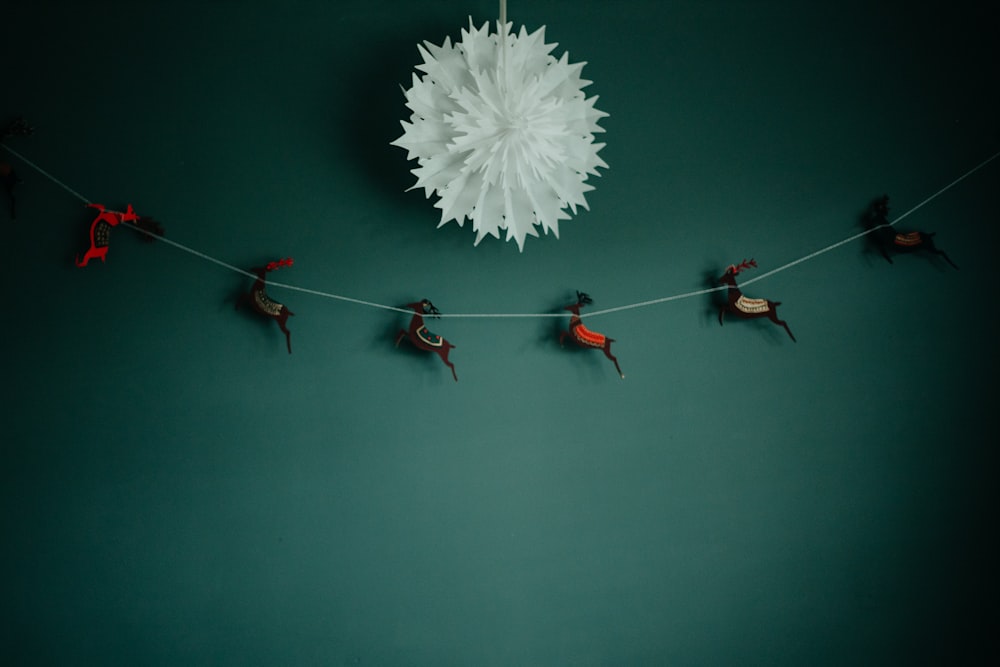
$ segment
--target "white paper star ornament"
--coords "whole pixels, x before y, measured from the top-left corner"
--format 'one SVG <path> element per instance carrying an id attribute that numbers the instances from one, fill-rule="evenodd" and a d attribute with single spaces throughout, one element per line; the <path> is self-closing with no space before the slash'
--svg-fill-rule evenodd
<path id="1" fill-rule="evenodd" d="M 420 166 L 412 171 L 427 197 L 439 196 L 434 206 L 442 211 L 439 227 L 454 219 L 461 227 L 469 218 L 478 243 L 487 235 L 516 241 L 522 252 L 526 236 L 538 236 L 538 227 L 558 237 L 558 223 L 576 213 L 577 206 L 588 208 L 584 193 L 594 189 L 586 180 L 608 166 L 597 154 L 605 144 L 594 142 L 594 134 L 603 131 L 597 120 L 608 115 L 594 107 L 597 97 L 586 98 L 581 89 L 592 83 L 579 77 L 585 63 L 569 64 L 567 53 L 557 60 L 549 54 L 557 44 L 544 44 L 544 26 L 529 35 L 523 26 L 517 35 L 511 34 L 511 24 L 497 24 L 499 33 L 490 34 L 487 23 L 477 30 L 470 19 L 469 29 L 462 31 L 461 40 L 453 45 L 448 37 L 440 47 L 427 42 L 417 47 L 424 62 L 416 67 L 424 76 L 413 75 L 411 88 L 405 91 L 406 103 L 412 113 L 409 120 L 401 122 L 405 133 L 391 144 L 404 148 Z"/>

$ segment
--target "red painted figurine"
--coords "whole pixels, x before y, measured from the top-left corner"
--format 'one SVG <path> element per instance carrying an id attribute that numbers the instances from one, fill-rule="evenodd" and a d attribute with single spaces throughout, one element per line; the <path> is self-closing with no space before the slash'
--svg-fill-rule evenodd
<path id="1" fill-rule="evenodd" d="M 144 231 L 143 240 L 148 241 L 154 240 L 152 234 L 163 235 L 163 230 L 159 223 L 150 217 L 138 216 L 130 203 L 127 207 L 126 212 L 112 211 L 106 209 L 103 205 L 91 203 L 86 206 L 98 209 L 98 214 L 91 224 L 89 232 L 90 247 L 84 255 L 82 259 L 78 256 L 75 263 L 79 267 L 86 266 L 91 259 L 99 259 L 104 262 L 108 251 L 111 228 L 126 222 Z"/>

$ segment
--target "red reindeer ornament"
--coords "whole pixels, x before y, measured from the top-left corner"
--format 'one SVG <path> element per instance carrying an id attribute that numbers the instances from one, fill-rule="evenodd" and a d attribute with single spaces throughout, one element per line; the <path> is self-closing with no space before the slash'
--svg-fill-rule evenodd
<path id="1" fill-rule="evenodd" d="M 266 274 L 281 267 L 292 266 L 295 261 L 291 258 L 270 262 L 263 267 L 254 267 L 249 270 L 258 277 L 249 291 L 243 294 L 236 304 L 237 309 L 244 303 L 248 303 L 257 313 L 272 318 L 277 324 L 286 337 L 288 353 L 291 354 L 290 333 L 286 325 L 288 317 L 294 315 L 286 306 L 270 298 L 266 292 Z"/>
<path id="2" fill-rule="evenodd" d="M 421 302 L 407 303 L 406 308 L 413 309 L 414 313 L 407 330 L 400 329 L 395 341 L 397 347 L 404 338 L 408 338 L 413 345 L 419 349 L 435 353 L 440 357 L 444 364 L 450 368 L 457 383 L 457 375 L 453 363 L 449 361 L 448 356 L 451 349 L 455 346 L 442 337 L 429 331 L 424 322 L 424 315 L 436 316 L 441 314 L 430 300 L 424 298 Z"/>
<path id="3" fill-rule="evenodd" d="M 150 217 L 138 216 L 130 203 L 127 207 L 126 212 L 112 211 L 106 209 L 103 205 L 91 203 L 86 206 L 98 209 L 98 214 L 91 224 L 89 231 L 90 246 L 82 259 L 78 256 L 75 263 L 79 267 L 85 267 L 91 259 L 99 259 L 104 262 L 108 251 L 111 229 L 124 222 L 129 223 L 145 232 L 143 236 L 144 240 L 149 241 L 154 240 L 152 234 L 163 236 L 163 230 L 159 223 Z"/>
<path id="4" fill-rule="evenodd" d="M 592 299 L 585 293 L 577 291 L 577 302 L 563 307 L 572 313 L 568 330 L 561 332 L 559 338 L 560 346 L 564 344 L 565 339 L 569 337 L 580 347 L 602 350 L 607 358 L 613 362 L 621 378 L 625 377 L 621 370 L 617 359 L 611 352 L 611 344 L 615 340 L 596 332 L 591 331 L 584 326 L 580 314 L 580 308 L 584 305 L 592 304 Z"/>
<path id="5" fill-rule="evenodd" d="M 763 299 L 749 298 L 743 295 L 736 285 L 735 276 L 745 269 L 758 266 L 754 260 L 743 260 L 740 265 L 730 265 L 723 276 L 719 278 L 719 282 L 727 286 L 728 303 L 719 310 L 719 323 L 723 324 L 724 315 L 727 311 L 743 319 L 754 319 L 762 317 L 766 317 L 774 323 L 783 327 L 794 342 L 796 340 L 785 321 L 778 319 L 775 308 L 782 302 L 776 302 Z"/>

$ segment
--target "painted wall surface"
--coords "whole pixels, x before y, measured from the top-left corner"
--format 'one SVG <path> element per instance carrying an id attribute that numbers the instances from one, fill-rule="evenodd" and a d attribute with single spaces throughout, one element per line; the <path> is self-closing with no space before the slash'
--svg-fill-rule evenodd
<path id="1" fill-rule="evenodd" d="M 271 294 L 291 307 L 292 356 L 274 324 L 233 308 L 248 279 L 180 250 L 116 228 L 106 264 L 74 267 L 90 217 L 73 194 L 6 151 L 0 153 L 22 176 L 16 223 L 0 213 L 4 231 L 2 444 L 0 450 L 1 662 L 11 665 L 812 665 L 986 664 L 996 657 L 996 576 L 989 545 L 996 530 L 996 277 L 999 159 L 914 211 L 899 227 L 930 229 L 962 270 L 919 256 L 887 262 L 861 239 L 754 284 L 747 294 L 777 300 L 799 343 L 768 322 L 717 321 L 716 293 L 603 316 L 587 323 L 613 337 L 626 380 L 597 352 L 560 349 L 555 336 L 565 319 L 441 319 L 432 327 L 456 344 L 457 385 L 437 359 L 392 343 L 406 316 L 275 287 Z M 529 239 L 524 251 L 451 224 L 436 230 L 437 210 L 416 191 L 404 152 L 394 147 L 419 41 L 437 42 L 498 15 L 494 1 L 107 2 L 9 2 L 2 12 L 0 115 L 24 114 L 38 131 L 6 143 L 84 198 L 156 216 L 172 240 L 243 268 L 289 255 L 297 262 L 275 279 L 393 306 L 427 296 L 446 312 L 553 312 L 584 289 L 601 309 L 702 289 L 730 263 L 756 257 L 761 274 L 860 231 L 858 216 L 873 197 L 889 192 L 895 215 L 909 211 L 1000 149 L 997 39 L 989 3 L 597 2 L 511 1 L 510 20 L 538 28 L 583 68 L 603 111 L 608 169 L 560 238 Z"/>

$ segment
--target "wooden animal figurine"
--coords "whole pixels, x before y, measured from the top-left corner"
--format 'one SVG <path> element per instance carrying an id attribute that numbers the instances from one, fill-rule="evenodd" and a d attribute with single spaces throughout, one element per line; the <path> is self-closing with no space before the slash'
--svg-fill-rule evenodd
<path id="1" fill-rule="evenodd" d="M 243 294 L 236 304 L 237 309 L 244 303 L 248 303 L 257 313 L 275 319 L 281 331 L 285 334 L 288 351 L 291 355 L 290 332 L 286 325 L 288 317 L 294 315 L 286 306 L 270 298 L 266 292 L 266 274 L 281 267 L 292 266 L 295 261 L 291 258 L 270 262 L 264 266 L 251 268 L 250 271 L 258 277 L 248 292 Z"/>
<path id="2" fill-rule="evenodd" d="M 441 314 L 429 299 L 407 304 L 406 308 L 412 309 L 415 313 L 411 319 L 408 330 L 400 329 L 395 341 L 397 347 L 403 339 L 408 337 L 412 344 L 419 349 L 435 353 L 440 357 L 444 364 L 450 368 L 457 383 L 457 375 L 453 363 L 449 361 L 448 356 L 451 349 L 455 346 L 442 337 L 429 331 L 424 322 L 424 315 L 436 316 Z"/>
<path id="3" fill-rule="evenodd" d="M 888 195 L 883 195 L 872 203 L 865 219 L 867 227 L 872 231 L 872 236 L 878 245 L 882 255 L 892 264 L 892 254 L 901 254 L 919 252 L 926 252 L 940 256 L 954 268 L 958 269 L 957 265 L 948 257 L 946 253 L 936 247 L 933 238 L 936 234 L 920 231 L 898 232 L 890 224 L 888 220 L 889 207 L 888 203 L 889 199 Z"/>
<path id="4" fill-rule="evenodd" d="M 578 346 L 586 348 L 599 349 L 603 351 L 606 357 L 612 361 L 621 378 L 625 377 L 621 370 L 617 358 L 611 353 L 611 344 L 615 340 L 596 332 L 591 331 L 584 326 L 580 314 L 580 307 L 593 303 L 591 297 L 585 293 L 577 291 L 577 302 L 564 307 L 564 309 L 572 313 L 568 330 L 560 332 L 559 342 L 562 347 L 567 337 L 571 338 Z"/>
<path id="5" fill-rule="evenodd" d="M 163 230 L 160 224 L 150 217 L 138 216 L 130 203 L 127 207 L 127 212 L 109 211 L 103 205 L 90 203 L 87 207 L 98 209 L 98 216 L 92 221 L 89 231 L 90 247 L 81 259 L 78 255 L 75 262 L 78 267 L 86 266 L 91 259 L 99 259 L 104 262 L 108 251 L 111 228 L 126 222 L 147 232 L 142 238 L 146 241 L 153 241 L 151 234 L 163 235 Z"/>
<path id="6" fill-rule="evenodd" d="M 728 303 L 719 310 L 719 321 L 722 326 L 724 316 L 727 311 L 742 319 L 752 319 L 766 317 L 774 323 L 783 327 L 794 342 L 797 341 L 785 321 L 778 319 L 776 309 L 781 303 L 764 299 L 750 298 L 744 296 L 737 286 L 735 278 L 742 270 L 757 266 L 755 259 L 748 260 L 743 260 L 740 265 L 730 265 L 724 274 L 717 280 L 728 287 L 727 291 Z"/>

